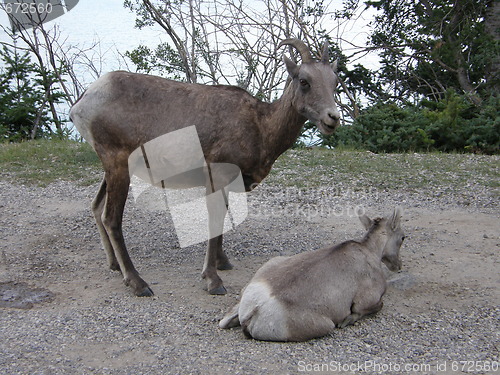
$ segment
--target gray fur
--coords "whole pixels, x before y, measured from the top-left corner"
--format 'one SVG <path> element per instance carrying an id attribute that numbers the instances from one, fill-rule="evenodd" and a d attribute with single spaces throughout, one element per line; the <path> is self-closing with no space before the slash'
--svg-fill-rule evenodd
<path id="1" fill-rule="evenodd" d="M 244 288 L 240 302 L 229 311 L 219 324 L 220 328 L 229 328 L 241 325 L 246 334 L 256 339 L 278 341 L 302 341 L 329 334 L 337 327 L 342 328 L 355 322 L 365 315 L 376 313 L 382 308 L 382 298 L 386 289 L 386 281 L 382 266 L 383 261 L 393 272 L 401 269 L 399 253 L 404 237 L 400 224 L 401 211 L 396 208 L 390 217 L 371 220 L 366 215 L 359 218 L 368 231 L 361 241 L 348 241 L 335 246 L 325 248 L 288 257 L 277 257 L 270 260 L 258 270 L 248 285 Z"/>

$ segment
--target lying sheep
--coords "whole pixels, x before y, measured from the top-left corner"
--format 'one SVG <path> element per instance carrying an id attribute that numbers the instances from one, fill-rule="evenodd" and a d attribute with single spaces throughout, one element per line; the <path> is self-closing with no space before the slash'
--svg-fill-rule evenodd
<path id="1" fill-rule="evenodd" d="M 383 261 L 392 272 L 402 269 L 399 253 L 404 237 L 403 231 L 400 226 L 401 210 L 396 208 L 390 217 L 371 219 L 364 215 L 359 217 L 367 232 L 361 241 L 350 240 L 334 246 L 290 256 L 275 257 L 262 266 L 243 290 L 240 302 L 233 307 L 220 322 L 220 328 L 229 328 L 241 325 L 246 335 L 259 340 L 282 341 L 303 341 L 331 333 L 336 326 L 342 328 L 355 322 L 366 315 L 378 312 L 383 306 L 382 298 L 386 289 L 386 281 L 382 266 Z"/>

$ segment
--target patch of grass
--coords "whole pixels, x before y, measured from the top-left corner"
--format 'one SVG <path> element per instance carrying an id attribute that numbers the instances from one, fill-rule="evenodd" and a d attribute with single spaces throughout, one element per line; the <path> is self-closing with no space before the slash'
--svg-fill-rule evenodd
<path id="1" fill-rule="evenodd" d="M 289 150 L 278 159 L 266 182 L 272 184 L 302 188 L 311 188 L 339 183 L 346 184 L 355 188 L 363 189 L 375 187 L 379 189 L 395 190 L 399 189 L 412 190 L 431 189 L 435 187 L 454 189 L 459 187 L 465 189 L 469 185 L 477 185 L 494 190 L 500 186 L 500 157 L 496 155 L 490 156 L 469 154 L 417 153 L 395 154 L 376 154 L 365 151 L 355 151 L 319 149 Z"/>
<path id="2" fill-rule="evenodd" d="M 431 191 L 435 189 L 444 190 L 466 190 L 472 186 L 489 190 L 493 196 L 500 196 L 500 156 L 496 155 L 491 156 L 468 154 L 417 153 L 397 154 L 376 154 L 365 151 L 335 150 L 316 148 L 310 149 L 290 150 L 281 156 L 276 162 L 265 184 L 301 188 L 314 188 L 322 186 L 348 185 L 354 190 L 364 190 L 372 188 L 383 190 Z M 15 144 L 0 144 L 0 174 L 2 178 L 12 182 L 43 186 L 57 180 L 73 181 L 81 185 L 88 185 L 98 182 L 102 176 L 102 168 L 99 159 L 88 144 L 71 141 L 38 140 Z"/>
<path id="3" fill-rule="evenodd" d="M 2 179 L 29 185 L 45 186 L 56 180 L 63 180 L 74 181 L 81 185 L 89 185 L 101 179 L 102 173 L 100 161 L 95 153 L 87 143 L 82 143 L 66 140 L 36 140 L 19 143 L 0 143 L 0 163 Z"/>

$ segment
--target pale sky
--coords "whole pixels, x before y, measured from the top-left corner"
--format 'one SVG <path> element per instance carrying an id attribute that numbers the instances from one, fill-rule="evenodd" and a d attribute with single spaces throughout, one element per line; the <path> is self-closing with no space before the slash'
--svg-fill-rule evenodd
<path id="1" fill-rule="evenodd" d="M 123 0 L 80 0 L 78 4 L 70 11 L 58 18 L 46 24 L 48 30 L 54 23 L 58 24 L 62 37 L 60 42 L 64 41 L 65 46 L 76 46 L 82 49 L 89 48 L 99 41 L 99 50 L 91 52 L 97 57 L 102 56 L 103 63 L 100 67 L 100 74 L 117 69 L 128 69 L 120 55 L 142 44 L 154 48 L 161 42 L 169 40 L 166 36 L 164 31 L 159 28 L 150 27 L 139 30 L 134 27 L 136 15 L 123 7 Z M 337 32 L 357 45 L 364 45 L 368 34 L 367 25 L 373 15 L 365 11 L 357 21 L 342 26 Z M 97 78 L 90 74 L 86 66 L 78 67 L 74 67 L 79 77 L 80 82 L 85 86 L 93 82 Z M 368 68 L 376 69 L 378 65 L 378 57 L 373 55 L 364 58 L 356 63 L 360 62 Z M 331 0 L 329 11 L 341 9 L 343 0 Z M 0 25 L 9 27 L 9 22 L 6 14 L 0 10 Z M 4 32 L 0 29 L 0 41 L 11 41 Z M 342 46 L 346 55 L 351 55 L 348 44 Z M 61 112 L 67 112 L 70 108 L 62 108 Z M 133 63 L 128 68 L 134 69 Z M 337 25 L 332 24 L 331 30 Z M 336 35 L 331 35 L 334 39 Z"/>
<path id="2" fill-rule="evenodd" d="M 136 15 L 123 7 L 123 0 L 80 0 L 73 10 L 58 18 L 46 24 L 48 30 L 56 22 L 59 26 L 62 34 L 67 40 L 65 44 L 70 45 L 77 45 L 82 48 L 92 46 L 94 41 L 100 41 L 101 47 L 100 53 L 106 54 L 110 70 L 116 69 L 120 66 L 112 66 L 113 55 L 107 56 L 117 50 L 123 53 L 141 44 L 156 46 L 160 41 L 162 37 L 161 31 L 149 29 L 139 30 L 134 27 Z M 9 25 L 7 16 L 4 12 L 0 12 L 0 24 L 4 26 Z M 0 30 L 0 41 L 10 41 L 11 40 Z"/>
<path id="3" fill-rule="evenodd" d="M 57 23 L 60 27 L 62 35 L 67 38 L 66 45 L 77 45 L 82 48 L 91 46 L 93 42 L 99 40 L 101 45 L 100 53 L 105 55 L 108 66 L 107 71 L 125 67 L 119 65 L 115 55 L 117 50 L 123 53 L 134 48 L 139 45 L 143 44 L 153 47 L 168 39 L 160 28 L 145 28 L 141 30 L 134 28 L 136 15 L 123 7 L 123 0 L 80 0 L 74 9 L 46 25 L 50 28 L 53 23 Z M 352 24 L 347 25 L 340 31 L 344 36 L 359 45 L 364 45 L 367 34 L 366 26 L 372 14 L 365 13 L 363 18 Z M 331 0 L 330 10 L 342 8 L 342 0 Z M 7 16 L 4 12 L 0 12 L 0 24 L 4 26 L 9 25 Z M 373 57 L 362 61 L 368 67 L 373 67 L 375 60 Z M 0 30 L 0 42 L 9 40 L 4 33 Z M 349 55 L 349 46 L 344 44 L 345 53 Z"/>

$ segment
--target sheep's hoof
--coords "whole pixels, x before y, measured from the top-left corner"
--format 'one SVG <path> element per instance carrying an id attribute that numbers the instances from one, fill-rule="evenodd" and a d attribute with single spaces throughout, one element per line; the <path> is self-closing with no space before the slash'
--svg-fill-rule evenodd
<path id="1" fill-rule="evenodd" d="M 339 328 L 343 329 L 344 328 L 350 325 L 353 325 L 356 321 L 360 319 L 361 315 L 356 313 L 352 313 L 343 320 L 339 326 Z"/>
<path id="2" fill-rule="evenodd" d="M 109 269 L 113 271 L 119 271 L 121 274 L 121 270 L 119 265 L 118 262 L 113 262 L 109 265 Z"/>
<path id="3" fill-rule="evenodd" d="M 150 297 L 154 296 L 154 293 L 151 288 L 147 286 L 141 290 L 135 292 L 135 295 L 138 297 Z"/>
<path id="4" fill-rule="evenodd" d="M 227 294 L 227 291 L 225 287 L 223 286 L 219 286 L 221 287 L 214 288 L 208 291 L 209 294 L 214 295 L 223 295 Z"/>
<path id="5" fill-rule="evenodd" d="M 139 279 L 133 281 L 129 279 L 125 279 L 123 280 L 125 285 L 131 287 L 133 289 L 135 296 L 140 297 L 152 297 L 154 294 L 152 290 L 148 285 L 147 283 L 142 280 L 143 279 L 137 278 Z"/>
<path id="6" fill-rule="evenodd" d="M 218 270 L 231 270 L 233 269 L 233 265 L 229 262 L 227 262 L 223 264 L 218 264 L 217 267 Z"/>

